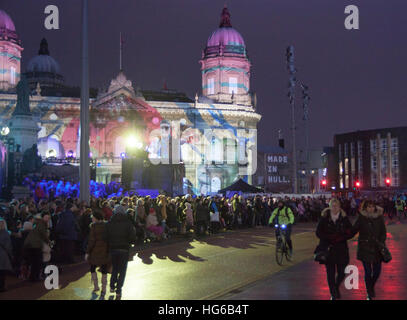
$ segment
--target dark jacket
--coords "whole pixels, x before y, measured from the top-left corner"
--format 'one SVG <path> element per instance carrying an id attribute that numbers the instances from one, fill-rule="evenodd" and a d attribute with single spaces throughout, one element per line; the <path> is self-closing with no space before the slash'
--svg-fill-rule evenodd
<path id="1" fill-rule="evenodd" d="M 210 215 L 208 207 L 202 204 L 198 203 L 196 207 L 196 215 L 195 219 L 197 222 L 200 221 L 204 221 L 209 222 L 210 218 Z"/>
<path id="2" fill-rule="evenodd" d="M 12 269 L 11 261 L 12 255 L 12 248 L 11 239 L 9 234 L 8 231 L 4 230 L 0 230 L 0 270 L 6 270 L 11 271 Z"/>
<path id="3" fill-rule="evenodd" d="M 97 222 L 91 224 L 87 249 L 87 254 L 89 254 L 88 260 L 89 264 L 98 266 L 107 265 L 110 260 L 108 244 L 106 240 L 106 222 Z"/>
<path id="4" fill-rule="evenodd" d="M 136 231 L 134 227 L 127 214 L 115 213 L 106 225 L 106 239 L 110 249 L 123 249 L 128 250 L 131 244 L 136 242 L 137 238 Z"/>
<path id="5" fill-rule="evenodd" d="M 320 245 L 324 247 L 330 246 L 330 250 L 328 255 L 327 264 L 343 264 L 347 265 L 349 262 L 349 251 L 347 241 L 353 237 L 354 233 L 352 233 L 352 225 L 347 216 L 344 210 L 341 210 L 338 220 L 334 223 L 330 215 L 330 209 L 327 208 L 322 211 L 320 219 L 317 226 L 316 234 L 320 241 Z"/>
<path id="6" fill-rule="evenodd" d="M 34 221 L 34 225 L 33 230 L 30 231 L 26 238 L 24 242 L 24 248 L 30 248 L 41 249 L 43 248 L 43 244 L 44 242 L 48 244 L 49 242 L 49 235 L 47 227 L 45 223 L 42 219 L 37 219 Z"/>
<path id="7" fill-rule="evenodd" d="M 65 240 L 77 240 L 78 238 L 78 227 L 77 222 L 73 213 L 69 210 L 59 214 L 59 216 L 57 224 L 55 230 L 57 234 L 58 239 Z"/>
<path id="8" fill-rule="evenodd" d="M 377 207 L 377 211 L 372 214 L 367 213 L 369 212 L 363 210 L 359 213 L 358 218 L 353 228 L 355 235 L 358 231 L 359 233 L 357 256 L 357 259 L 369 263 L 377 263 L 382 261 L 382 257 L 378 248 L 377 244 L 376 239 L 380 242 L 384 244 L 386 239 L 386 229 L 383 214 L 383 210 L 381 207 Z"/>

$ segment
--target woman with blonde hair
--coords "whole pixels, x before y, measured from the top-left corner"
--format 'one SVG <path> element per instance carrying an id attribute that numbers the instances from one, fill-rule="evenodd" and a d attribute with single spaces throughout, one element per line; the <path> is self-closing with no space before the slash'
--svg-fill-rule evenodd
<path id="1" fill-rule="evenodd" d="M 353 237 L 352 225 L 344 210 L 341 208 L 341 204 L 339 200 L 335 198 L 330 200 L 329 207 L 323 210 L 317 226 L 316 233 L 317 237 L 320 239 L 320 243 L 315 252 L 316 256 L 324 256 L 324 260 L 316 260 L 326 265 L 326 269 L 327 279 L 331 295 L 331 300 L 341 299 L 339 288 L 345 277 L 345 269 L 350 260 L 349 255 L 349 251 L 347 241 Z"/>

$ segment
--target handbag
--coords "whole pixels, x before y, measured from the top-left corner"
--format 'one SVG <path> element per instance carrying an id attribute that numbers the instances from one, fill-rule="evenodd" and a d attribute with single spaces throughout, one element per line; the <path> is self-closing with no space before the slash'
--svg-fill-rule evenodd
<path id="1" fill-rule="evenodd" d="M 381 242 L 375 237 L 375 241 L 381 256 L 384 263 L 388 263 L 392 260 L 392 256 L 386 244 Z M 374 234 L 370 224 L 368 221 L 368 224 L 370 231 Z"/>
<path id="2" fill-rule="evenodd" d="M 382 257 L 384 263 L 387 263 L 391 261 L 392 260 L 392 256 L 388 248 L 385 243 L 382 243 L 377 240 L 376 241 L 377 245 L 379 249 L 379 251 Z"/>
<path id="3" fill-rule="evenodd" d="M 324 245 L 320 243 L 316 248 L 314 252 L 314 261 L 318 262 L 321 264 L 326 264 L 328 259 L 329 254 L 332 246 L 330 245 Z"/>

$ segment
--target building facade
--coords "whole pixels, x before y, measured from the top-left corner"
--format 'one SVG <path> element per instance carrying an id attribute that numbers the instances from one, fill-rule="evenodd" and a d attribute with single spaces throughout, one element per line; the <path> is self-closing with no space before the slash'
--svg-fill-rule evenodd
<path id="1" fill-rule="evenodd" d="M 256 112 L 255 95 L 250 91 L 250 63 L 243 37 L 231 26 L 229 10 L 225 7 L 222 12 L 219 28 L 212 33 L 207 42 L 200 61 L 202 76 L 202 95 L 191 99 L 182 93 L 168 89 L 160 91 L 143 90 L 130 81 L 121 69 L 111 82 L 107 90 L 90 90 L 90 157 L 97 161 L 97 180 L 106 183 L 116 178 L 120 179 L 122 157 L 126 155 L 127 149 L 135 146 L 147 150 L 151 163 L 183 163 L 185 167 L 184 191 L 197 194 L 215 192 L 227 186 L 240 177 L 251 183 L 251 177 L 256 168 L 256 163 L 257 125 L 262 116 Z M 47 41 L 43 38 L 37 55 L 30 59 L 23 74 L 31 86 L 30 108 L 39 127 L 38 138 L 38 148 L 42 158 L 53 158 L 80 157 L 80 135 L 79 124 L 80 102 L 80 88 L 66 85 L 63 74 L 63 68 L 51 54 Z M 21 53 L 23 49 L 12 20 L 8 14 L 0 9 L 0 116 L 3 126 L 7 126 L 16 105 L 16 86 L 20 78 Z"/>
<path id="2" fill-rule="evenodd" d="M 385 190 L 389 188 L 394 189 L 403 189 L 407 188 L 407 127 L 397 127 L 395 128 L 390 128 L 360 131 L 335 135 L 334 139 L 335 157 L 332 180 L 328 183 L 338 191 L 345 190 L 353 190 L 358 180 L 361 190 Z"/>

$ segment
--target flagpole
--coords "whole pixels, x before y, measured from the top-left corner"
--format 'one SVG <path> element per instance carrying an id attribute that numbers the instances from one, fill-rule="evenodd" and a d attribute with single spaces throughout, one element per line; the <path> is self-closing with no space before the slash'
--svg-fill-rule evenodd
<path id="1" fill-rule="evenodd" d="M 80 171 L 79 169 L 80 177 L 80 200 L 89 204 L 90 198 L 90 192 L 89 188 L 90 180 L 89 144 L 89 71 L 88 48 L 88 0 L 82 0 L 82 75 L 81 96 L 80 119 Z"/>
<path id="2" fill-rule="evenodd" d="M 120 71 L 122 71 L 122 34 L 120 31 Z"/>

